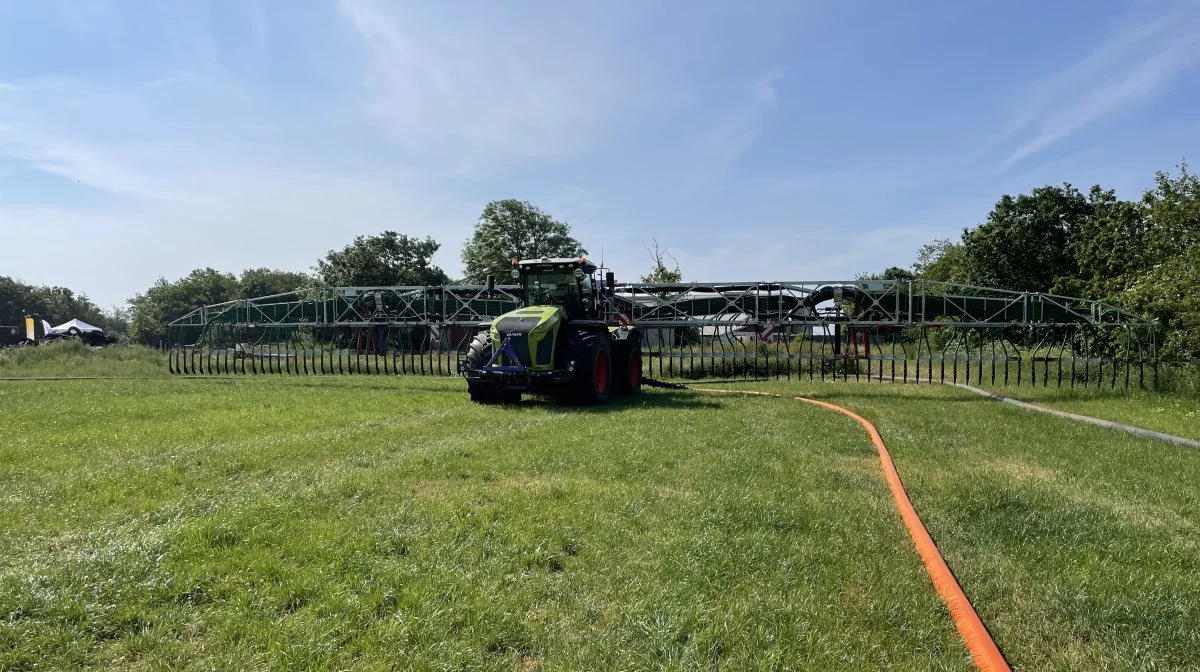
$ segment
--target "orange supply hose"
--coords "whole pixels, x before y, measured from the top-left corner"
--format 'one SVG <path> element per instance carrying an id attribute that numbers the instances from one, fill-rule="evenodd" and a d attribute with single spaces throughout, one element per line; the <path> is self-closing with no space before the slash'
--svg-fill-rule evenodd
<path id="1" fill-rule="evenodd" d="M 876 447 L 886 479 L 902 519 L 936 589 L 949 611 L 969 653 L 980 672 L 1011 672 L 1011 669 L 952 573 L 911 503 L 882 437 L 872 423 L 850 410 L 830 403 L 803 397 L 793 399 L 836 411 L 853 419 L 866 429 Z M 751 391 L 691 388 L 697 391 L 779 397 L 779 394 Z"/>

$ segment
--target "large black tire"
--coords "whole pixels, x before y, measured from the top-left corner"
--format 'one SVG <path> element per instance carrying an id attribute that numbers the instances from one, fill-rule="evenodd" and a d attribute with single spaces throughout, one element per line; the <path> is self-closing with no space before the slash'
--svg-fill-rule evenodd
<path id="1" fill-rule="evenodd" d="M 639 338 L 635 335 L 624 342 L 617 345 L 615 352 L 613 390 L 617 396 L 632 396 L 640 393 L 642 385 L 642 356 Z"/>
<path id="2" fill-rule="evenodd" d="M 608 332 L 578 332 L 570 334 L 566 342 L 569 359 L 575 360 L 575 375 L 567 391 L 568 400 L 573 403 L 584 405 L 594 405 L 606 403 L 610 399 L 613 389 L 613 378 L 612 373 L 613 363 L 611 343 Z"/>
<path id="3" fill-rule="evenodd" d="M 518 390 L 507 390 L 501 389 L 492 384 L 468 381 L 468 389 L 471 400 L 478 403 L 491 404 L 501 403 L 510 404 L 521 402 L 522 393 Z M 471 370 L 482 369 L 491 359 L 494 347 L 489 331 L 485 330 L 477 333 L 470 346 L 467 355 L 467 368 Z"/>
<path id="4" fill-rule="evenodd" d="M 483 330 L 476 334 L 469 347 L 466 360 L 467 370 L 478 370 L 483 368 L 491 359 L 494 347 L 489 331 Z M 468 380 L 467 384 L 470 397 L 473 402 L 487 404 L 501 403 L 501 395 L 496 386 L 482 382 L 475 382 Z"/>

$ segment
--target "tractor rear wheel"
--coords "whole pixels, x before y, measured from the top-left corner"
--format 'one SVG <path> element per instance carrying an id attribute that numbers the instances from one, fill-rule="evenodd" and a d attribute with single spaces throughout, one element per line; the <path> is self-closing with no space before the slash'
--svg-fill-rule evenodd
<path id="1" fill-rule="evenodd" d="M 479 370 L 486 366 L 492 357 L 494 345 L 489 332 L 485 330 L 477 333 L 469 347 L 466 360 L 468 370 Z M 487 404 L 496 404 L 506 400 L 497 387 L 488 383 L 467 380 L 469 396 L 473 402 Z M 521 396 L 517 392 L 517 402 Z"/>
<path id="2" fill-rule="evenodd" d="M 642 355 L 640 343 L 635 340 L 623 344 L 616 349 L 614 389 L 614 393 L 619 396 L 632 396 L 640 393 L 642 384 Z"/>
<path id="3" fill-rule="evenodd" d="M 569 355 L 575 363 L 575 375 L 568 392 L 569 399 L 575 403 L 586 405 L 593 405 L 607 402 L 611 396 L 613 385 L 613 362 L 611 342 L 607 332 L 579 332 L 570 336 L 567 341 Z"/>

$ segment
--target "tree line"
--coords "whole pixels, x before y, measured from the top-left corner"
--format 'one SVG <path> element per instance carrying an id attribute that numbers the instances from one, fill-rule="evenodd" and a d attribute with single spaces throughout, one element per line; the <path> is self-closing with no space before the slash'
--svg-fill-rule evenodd
<path id="1" fill-rule="evenodd" d="M 1095 184 L 1086 194 L 1070 184 L 1041 186 L 1021 195 L 1003 195 L 980 224 L 964 228 L 958 238 L 933 240 L 919 249 L 912 264 L 861 277 L 922 278 L 1020 291 L 1052 293 L 1103 300 L 1158 321 L 1162 328 L 1162 354 L 1169 358 L 1200 360 L 1200 179 L 1182 162 L 1175 174 L 1160 171 L 1139 200 L 1122 200 L 1111 190 Z M 34 287 L 0 276 L 0 324 L 18 324 L 25 312 L 36 312 L 55 322 L 77 317 L 120 334 L 127 329 L 129 339 L 154 346 L 165 338 L 165 324 L 201 305 L 285 292 L 317 282 L 337 286 L 434 285 L 452 283 L 482 284 L 488 275 L 505 278 L 513 258 L 587 255 L 585 247 L 571 235 L 570 226 L 526 201 L 507 199 L 488 202 L 461 252 L 464 276 L 453 279 L 431 260 L 442 246 L 431 237 L 419 238 L 391 231 L 356 237 L 352 242 L 317 259 L 310 273 L 261 268 L 245 270 L 239 275 L 202 267 L 172 282 L 160 277 L 153 286 L 129 300 L 130 310 L 102 311 L 84 295 L 59 287 Z M 642 282 L 680 282 L 684 278 L 675 259 L 655 240 L 649 251 L 651 265 Z"/>
<path id="2" fill-rule="evenodd" d="M 29 314 L 35 314 L 54 325 L 60 324 L 71 319 L 78 319 L 102 328 L 109 333 L 120 334 L 125 332 L 128 324 L 129 314 L 128 309 L 114 308 L 106 311 L 99 307 L 84 294 L 77 294 L 65 287 L 29 285 L 7 276 L 0 276 L 0 325 L 11 326 L 20 326 L 24 324 L 24 317 Z"/>
<path id="3" fill-rule="evenodd" d="M 1104 301 L 1158 321 L 1161 327 L 1161 356 L 1176 360 L 1200 361 L 1200 178 L 1183 162 L 1174 174 L 1159 170 L 1153 184 L 1138 200 L 1120 200 L 1113 190 L 1094 184 L 1086 194 L 1068 183 L 1038 187 L 1026 194 L 1002 196 L 981 224 L 963 229 L 958 239 L 938 239 L 921 246 L 910 268 L 894 267 L 868 277 L 900 279 L 920 278 L 1018 291 L 1051 293 Z"/>
<path id="4" fill-rule="evenodd" d="M 208 268 L 198 269 L 173 282 L 160 277 L 151 288 L 131 298 L 130 339 L 153 346 L 166 339 L 166 324 L 201 305 L 282 293 L 316 283 L 332 286 L 407 286 L 457 284 L 483 284 L 489 274 L 503 282 L 508 276 L 513 258 L 584 256 L 588 251 L 572 236 L 568 225 L 526 201 L 508 199 L 489 202 L 483 210 L 471 236 L 461 251 L 464 275 L 454 279 L 432 261 L 442 245 L 430 237 L 420 238 L 388 230 L 376 235 L 361 235 L 341 249 L 331 250 L 315 262 L 310 274 L 266 269 L 251 269 L 238 276 Z"/>

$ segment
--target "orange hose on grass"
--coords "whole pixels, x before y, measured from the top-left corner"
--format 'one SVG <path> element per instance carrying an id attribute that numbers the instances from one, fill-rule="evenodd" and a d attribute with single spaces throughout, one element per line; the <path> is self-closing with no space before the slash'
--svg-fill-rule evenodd
<path id="1" fill-rule="evenodd" d="M 936 589 L 949 611 L 975 665 L 982 672 L 1012 672 L 1008 664 L 952 573 L 911 503 L 882 437 L 872 423 L 850 410 L 830 403 L 803 397 L 793 399 L 836 411 L 853 419 L 866 429 L 877 450 L 885 477 L 902 519 Z M 782 395 L 767 392 L 692 388 L 696 391 L 778 397 Z"/>

